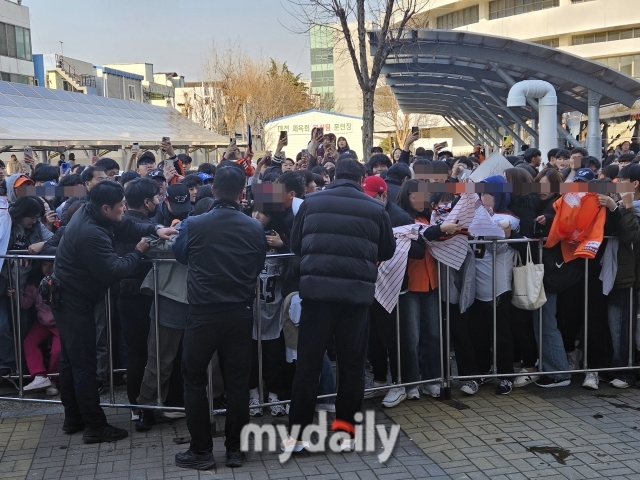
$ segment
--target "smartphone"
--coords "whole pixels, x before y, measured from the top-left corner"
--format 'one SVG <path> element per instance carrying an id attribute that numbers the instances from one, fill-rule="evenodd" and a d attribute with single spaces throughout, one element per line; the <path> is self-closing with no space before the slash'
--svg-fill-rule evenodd
<path id="1" fill-rule="evenodd" d="M 273 230 L 269 230 L 265 232 L 265 235 L 268 236 L 275 236 L 278 234 Z"/>
<path id="2" fill-rule="evenodd" d="M 301 153 L 304 155 L 306 154 L 307 156 L 309 152 L 308 153 L 308 149 L 303 149 Z"/>
<path id="3" fill-rule="evenodd" d="M 136 152 L 140 150 L 139 144 L 138 142 L 134 142 L 132 145 L 132 151 L 136 151 Z"/>
<path id="4" fill-rule="evenodd" d="M 320 136 L 324 136 L 324 131 L 323 127 L 318 127 L 316 130 L 316 137 Z"/>
<path id="5" fill-rule="evenodd" d="M 411 131 L 412 135 L 418 134 L 419 132 L 419 127 L 415 126 L 413 127 L 412 127 Z"/>
<path id="6" fill-rule="evenodd" d="M 24 154 L 30 156 L 31 158 L 35 158 L 33 156 L 33 151 L 32 147 L 24 147 Z"/>
<path id="7" fill-rule="evenodd" d="M 236 142 L 236 141 L 235 137 L 230 137 L 230 144 L 235 144 Z"/>
<path id="8" fill-rule="evenodd" d="M 162 142 L 166 143 L 170 143 L 170 138 L 168 137 L 162 137 Z"/>
<path id="9" fill-rule="evenodd" d="M 288 137 L 288 132 L 284 130 L 283 130 L 281 131 L 280 132 L 280 140 L 287 139 Z"/>
<path id="10" fill-rule="evenodd" d="M 70 164 L 67 162 L 62 162 L 60 166 L 61 168 L 61 173 L 64 174 L 68 172 L 70 168 Z"/>

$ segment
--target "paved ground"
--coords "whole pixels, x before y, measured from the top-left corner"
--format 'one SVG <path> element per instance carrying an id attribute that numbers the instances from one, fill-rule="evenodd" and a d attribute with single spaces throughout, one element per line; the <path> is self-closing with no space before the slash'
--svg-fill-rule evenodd
<path id="1" fill-rule="evenodd" d="M 385 465 L 378 463 L 379 443 L 375 452 L 345 454 L 300 453 L 282 466 L 274 454 L 252 452 L 245 466 L 234 471 L 219 463 L 216 470 L 201 472 L 180 469 L 174 466 L 173 456 L 187 447 L 173 441 L 188 436 L 184 420 L 163 423 L 147 433 L 134 432 L 126 410 L 108 409 L 109 421 L 132 432 L 128 439 L 113 444 L 83 445 L 80 433 L 69 437 L 61 431 L 62 419 L 59 406 L 0 402 L 0 478 L 59 479 L 127 479 L 202 478 L 241 479 L 298 478 L 363 480 L 377 478 L 392 479 L 433 478 L 473 479 L 577 478 L 640 478 L 640 389 L 616 390 L 605 385 L 597 392 L 582 390 L 575 375 L 574 384 L 568 388 L 545 390 L 533 386 L 514 391 L 509 397 L 497 397 L 490 386 L 483 386 L 477 396 L 468 397 L 456 391 L 453 395 L 464 404 L 422 398 L 389 410 L 379 409 L 379 400 L 367 402 L 367 407 L 376 409 L 376 423 L 381 424 L 399 423 L 402 431 L 392 457 Z M 223 438 L 214 438 L 214 452 L 219 460 L 224 460 Z M 275 422 L 268 414 L 260 421 L 270 423 Z"/>

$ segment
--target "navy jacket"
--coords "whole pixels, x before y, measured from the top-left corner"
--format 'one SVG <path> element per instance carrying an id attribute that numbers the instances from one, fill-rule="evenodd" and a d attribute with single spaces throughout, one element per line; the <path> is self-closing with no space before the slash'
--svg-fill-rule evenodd
<path id="1" fill-rule="evenodd" d="M 301 258 L 300 296 L 303 300 L 326 301 L 363 305 L 373 304 L 377 271 L 377 262 L 392 259 L 396 246 L 390 219 L 383 204 L 365 194 L 361 186 L 350 180 L 340 179 L 334 181 L 324 190 L 306 197 L 295 218 L 292 233 L 291 250 Z"/>

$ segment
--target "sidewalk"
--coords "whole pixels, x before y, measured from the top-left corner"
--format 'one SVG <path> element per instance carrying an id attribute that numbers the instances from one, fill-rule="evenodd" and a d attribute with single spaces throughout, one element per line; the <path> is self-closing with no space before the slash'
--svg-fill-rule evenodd
<path id="1" fill-rule="evenodd" d="M 0 402 L 0 479 L 59 479 L 272 479 L 299 478 L 365 480 L 379 478 L 394 480 L 420 478 L 484 479 L 567 478 L 640 478 L 640 389 L 617 390 L 602 384 L 599 391 L 586 391 L 579 386 L 578 376 L 574 376 L 573 384 L 570 388 L 543 389 L 532 386 L 516 390 L 508 397 L 498 397 L 493 392 L 495 385 L 484 386 L 476 396 L 468 397 L 454 390 L 454 395 L 463 405 L 423 398 L 389 410 L 380 408 L 380 400 L 365 402 L 365 408 L 376 408 L 376 421 L 380 424 L 397 423 L 403 428 L 394 453 L 385 466 L 377 462 L 377 452 L 341 454 L 300 453 L 282 466 L 274 453 L 250 452 L 244 467 L 234 470 L 225 467 L 223 438 L 214 438 L 214 453 L 219 463 L 214 471 L 202 472 L 177 468 L 174 464 L 175 453 L 185 450 L 187 445 L 174 443 L 174 439 L 188 436 L 185 420 L 178 420 L 158 425 L 148 433 L 135 432 L 127 410 L 107 409 L 109 421 L 130 431 L 130 437 L 117 443 L 84 446 L 81 433 L 69 436 L 62 433 L 62 418 L 60 406 Z M 267 423 L 285 422 L 266 413 L 259 421 Z"/>

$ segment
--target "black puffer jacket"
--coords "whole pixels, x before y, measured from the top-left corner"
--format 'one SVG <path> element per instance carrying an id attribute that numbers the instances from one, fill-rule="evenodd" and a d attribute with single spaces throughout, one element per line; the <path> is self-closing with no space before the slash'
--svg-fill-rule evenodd
<path id="1" fill-rule="evenodd" d="M 88 308 L 101 300 L 107 292 L 109 286 L 122 280 L 133 272 L 142 256 L 137 250 L 120 258 L 115 250 L 114 241 L 137 242 L 143 237 L 155 233 L 157 227 L 153 224 L 145 224 L 135 223 L 125 216 L 119 224 L 109 221 L 90 203 L 83 206 L 73 217 L 67 226 L 57 249 L 56 258 L 54 265 L 54 277 L 60 282 L 62 290 L 85 299 Z"/>
<path id="2" fill-rule="evenodd" d="M 361 186 L 350 180 L 341 179 L 333 181 L 325 190 L 306 197 L 295 218 L 291 242 L 292 251 L 301 257 L 300 297 L 304 300 L 339 302 L 348 304 L 369 305 L 373 304 L 377 270 L 376 263 L 392 258 L 396 246 L 390 220 L 383 204 L 363 193 Z"/>

